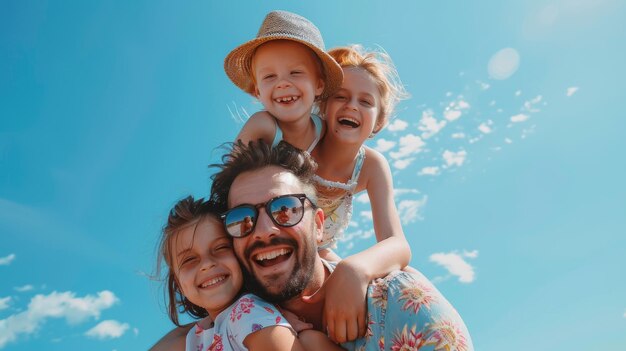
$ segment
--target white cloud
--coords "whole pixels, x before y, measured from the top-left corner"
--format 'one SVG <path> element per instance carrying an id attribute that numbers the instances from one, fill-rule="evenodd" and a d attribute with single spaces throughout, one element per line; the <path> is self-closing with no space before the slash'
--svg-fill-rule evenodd
<path id="1" fill-rule="evenodd" d="M 490 58 L 487 68 L 489 76 L 494 79 L 501 80 L 507 79 L 516 72 L 519 66 L 520 58 L 519 53 L 515 49 L 511 48 L 506 48 L 499 51 Z"/>
<path id="2" fill-rule="evenodd" d="M 515 96 L 520 96 L 522 92 L 520 91 L 522 90 L 518 90 L 515 92 Z"/>
<path id="3" fill-rule="evenodd" d="M 14 287 L 14 291 L 15 290 L 19 292 L 25 292 L 33 290 L 35 288 L 32 285 L 28 284 L 27 285 L 16 287 Z"/>
<path id="4" fill-rule="evenodd" d="M 422 209 L 426 204 L 427 200 L 427 196 L 423 196 L 421 200 L 403 200 L 399 202 L 398 207 L 398 213 L 401 219 L 403 225 L 406 225 L 417 220 L 423 220 Z"/>
<path id="5" fill-rule="evenodd" d="M 480 132 L 485 133 L 483 134 L 488 134 L 492 132 L 492 130 L 490 126 L 485 123 L 481 123 L 478 128 Z"/>
<path id="6" fill-rule="evenodd" d="M 470 104 L 465 101 L 461 99 L 451 105 L 457 109 L 468 109 L 470 108 Z"/>
<path id="7" fill-rule="evenodd" d="M 355 199 L 356 199 L 357 202 L 366 204 L 371 202 L 367 193 L 368 192 L 362 192 L 361 194 L 357 195 Z"/>
<path id="8" fill-rule="evenodd" d="M 109 339 L 118 338 L 122 336 L 129 328 L 129 324 L 125 323 L 121 323 L 117 321 L 113 320 L 104 320 L 89 330 L 85 334 L 86 336 L 98 339 Z"/>
<path id="9" fill-rule="evenodd" d="M 452 136 L 453 139 L 461 139 L 465 138 L 465 134 L 461 132 L 457 132 L 459 133 L 453 133 Z"/>
<path id="10" fill-rule="evenodd" d="M 462 113 L 461 111 L 457 110 L 450 109 L 446 109 L 444 112 L 444 118 L 448 120 L 449 121 L 453 121 L 461 117 Z M 445 126 L 445 121 L 442 121 L 444 124 Z"/>
<path id="11" fill-rule="evenodd" d="M 455 252 L 450 252 L 448 253 L 434 253 L 429 258 L 430 261 L 442 266 L 452 275 L 457 276 L 459 281 L 463 283 L 472 283 L 475 279 L 475 275 L 474 268 L 470 264 L 466 262 L 462 256 Z M 473 250 L 473 252 L 477 256 L 478 252 Z M 464 256 L 468 258 L 476 258 L 469 256 Z"/>
<path id="12" fill-rule="evenodd" d="M 398 119 L 394 119 L 387 127 L 388 130 L 392 132 L 401 131 L 405 130 L 407 128 L 408 124 L 406 121 Z"/>
<path id="13" fill-rule="evenodd" d="M 390 152 L 390 156 L 395 159 L 399 159 L 404 158 L 412 154 L 416 154 L 420 152 L 425 143 L 420 137 L 412 134 L 408 134 L 400 138 L 400 146 L 398 152 Z"/>
<path id="14" fill-rule="evenodd" d="M 12 263 L 16 257 L 16 255 L 14 254 L 9 254 L 8 256 L 2 257 L 0 259 L 0 265 L 8 265 Z"/>
<path id="15" fill-rule="evenodd" d="M 382 153 L 386 152 L 393 148 L 396 144 L 397 143 L 393 141 L 389 141 L 385 139 L 378 139 L 376 142 L 376 147 L 375 145 L 374 149 Z"/>
<path id="16" fill-rule="evenodd" d="M 523 110 L 532 113 L 540 112 L 540 109 L 533 107 L 538 104 L 542 101 L 542 97 L 543 96 L 539 95 L 534 98 L 530 100 L 524 102 L 524 105 Z"/>
<path id="17" fill-rule="evenodd" d="M 513 142 L 510 138 L 505 138 L 505 143 L 510 144 Z"/>
<path id="18" fill-rule="evenodd" d="M 11 301 L 11 297 L 6 297 L 4 298 L 0 298 L 0 310 L 3 310 L 8 308 Z"/>
<path id="19" fill-rule="evenodd" d="M 517 115 L 511 116 L 510 121 L 516 123 L 523 122 L 527 120 L 528 120 L 529 116 L 525 114 L 519 114 Z"/>
<path id="20" fill-rule="evenodd" d="M 567 88 L 566 95 L 568 97 L 569 97 L 575 94 L 579 89 L 579 87 L 574 87 L 576 86 Z"/>
<path id="21" fill-rule="evenodd" d="M 480 86 L 481 90 L 485 90 L 489 89 L 490 85 L 490 84 L 477 80 L 476 83 Z"/>
<path id="22" fill-rule="evenodd" d="M 476 250 L 468 251 L 464 250 L 463 255 L 464 257 L 471 258 L 477 258 L 478 256 L 478 250 Z"/>
<path id="23" fill-rule="evenodd" d="M 626 317 L 626 312 L 625 310 L 623 317 L 624 316 L 625 319 Z"/>
<path id="24" fill-rule="evenodd" d="M 435 118 L 432 110 L 423 111 L 422 116 L 420 120 L 418 125 L 418 129 L 422 132 L 421 136 L 423 139 L 427 139 L 436 134 L 445 126 L 447 122 L 445 120 L 439 121 Z"/>
<path id="25" fill-rule="evenodd" d="M 112 292 L 104 290 L 98 293 L 97 296 L 89 295 L 82 297 L 75 297 L 75 293 L 71 292 L 53 292 L 48 295 L 39 294 L 33 297 L 28 306 L 27 310 L 10 316 L 4 319 L 0 320 L 0 349 L 8 343 L 16 340 L 20 334 L 33 334 L 50 318 L 63 318 L 70 324 L 78 324 L 90 318 L 98 319 L 102 310 L 109 308 L 119 301 Z"/>
<path id="26" fill-rule="evenodd" d="M 453 166 L 451 165 L 461 166 L 464 162 L 466 158 L 467 154 L 466 150 L 462 150 L 457 152 L 453 152 L 446 149 L 443 153 L 443 157 L 446 162 L 447 167 L 448 166 Z"/>
<path id="27" fill-rule="evenodd" d="M 372 211 L 361 211 L 360 214 L 362 217 L 366 218 L 366 219 L 371 221 L 373 218 L 373 216 Z"/>
<path id="28" fill-rule="evenodd" d="M 418 175 L 437 175 L 441 172 L 440 171 L 439 167 L 435 166 L 431 167 L 425 167 L 421 169 L 418 173 Z"/>
<path id="29" fill-rule="evenodd" d="M 401 170 L 406 168 L 413 162 L 414 158 L 406 158 L 408 159 L 404 159 L 396 160 L 393 164 L 393 166 L 398 169 Z"/>

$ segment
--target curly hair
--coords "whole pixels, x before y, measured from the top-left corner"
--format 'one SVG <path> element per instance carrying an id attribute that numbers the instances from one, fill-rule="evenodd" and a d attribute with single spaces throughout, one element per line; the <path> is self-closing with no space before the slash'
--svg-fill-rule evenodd
<path id="1" fill-rule="evenodd" d="M 162 231 L 162 235 L 159 244 L 157 263 L 157 276 L 161 277 L 161 272 L 164 271 L 162 280 L 165 282 L 165 290 L 166 305 L 169 318 L 175 325 L 180 326 L 178 315 L 186 313 L 192 317 L 201 318 L 208 316 L 207 311 L 203 308 L 194 304 L 185 297 L 182 292 L 173 268 L 174 251 L 172 253 L 173 243 L 178 233 L 182 230 L 192 225 L 196 225 L 202 220 L 208 217 L 216 217 L 219 215 L 218 206 L 215 204 L 202 198 L 195 200 L 192 196 L 188 196 L 177 202 L 170 211 L 167 222 Z"/>
<path id="2" fill-rule="evenodd" d="M 317 197 L 312 179 L 316 169 L 317 165 L 308 152 L 303 151 L 282 140 L 275 148 L 260 139 L 256 141 L 251 141 L 246 145 L 240 140 L 234 143 L 228 143 L 226 147 L 231 146 L 229 151 L 222 158 L 222 164 L 209 165 L 220 170 L 212 176 L 211 201 L 225 210 L 228 206 L 228 195 L 232 184 L 237 176 L 242 173 L 259 169 L 270 166 L 282 167 L 296 176 L 303 185 L 304 191 L 311 200 L 316 201 Z"/>

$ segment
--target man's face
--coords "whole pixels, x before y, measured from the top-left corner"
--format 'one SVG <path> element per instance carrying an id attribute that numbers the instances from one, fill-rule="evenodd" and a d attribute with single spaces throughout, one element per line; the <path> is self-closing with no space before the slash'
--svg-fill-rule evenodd
<path id="1" fill-rule="evenodd" d="M 315 262 L 318 259 L 316 241 L 321 238 L 323 222 L 323 213 L 320 209 L 314 210 L 306 200 L 304 218 L 295 226 L 286 228 L 276 225 L 269 217 L 264 208 L 260 208 L 255 230 L 248 236 L 234 239 L 235 253 L 241 264 L 245 277 L 244 282 L 252 292 L 271 302 L 283 302 L 298 295 L 304 290 L 313 274 Z M 281 195 L 303 193 L 302 183 L 293 174 L 280 167 L 271 166 L 265 168 L 240 174 L 232 184 L 229 194 L 229 208 L 244 204 L 262 204 L 274 197 Z"/>

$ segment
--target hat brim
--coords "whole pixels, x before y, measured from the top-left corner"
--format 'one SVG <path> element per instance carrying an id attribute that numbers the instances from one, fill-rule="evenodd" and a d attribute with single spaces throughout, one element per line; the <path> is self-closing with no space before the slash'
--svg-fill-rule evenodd
<path id="1" fill-rule="evenodd" d="M 252 79 L 251 64 L 252 57 L 257 47 L 267 42 L 275 40 L 288 40 L 300 43 L 311 49 L 318 57 L 322 64 L 322 68 L 326 74 L 324 88 L 320 98 L 323 99 L 331 95 L 340 88 L 343 80 L 343 72 L 340 66 L 329 54 L 308 42 L 292 36 L 281 34 L 256 38 L 241 45 L 230 52 L 226 57 L 224 61 L 224 68 L 227 75 L 235 85 L 254 96 L 254 83 Z"/>

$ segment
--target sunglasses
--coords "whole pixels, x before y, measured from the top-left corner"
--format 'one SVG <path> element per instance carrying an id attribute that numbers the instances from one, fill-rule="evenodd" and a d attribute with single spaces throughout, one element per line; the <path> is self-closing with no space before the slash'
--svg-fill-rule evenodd
<path id="1" fill-rule="evenodd" d="M 309 200 L 313 209 L 318 207 L 304 194 L 288 194 L 275 197 L 264 203 L 254 205 L 248 204 L 240 205 L 229 210 L 219 216 L 223 222 L 226 232 L 233 237 L 238 238 L 244 237 L 253 232 L 257 222 L 259 214 L 259 208 L 264 207 L 266 212 L 276 226 L 285 227 L 292 227 L 298 224 L 302 220 L 304 213 L 305 200 Z"/>

